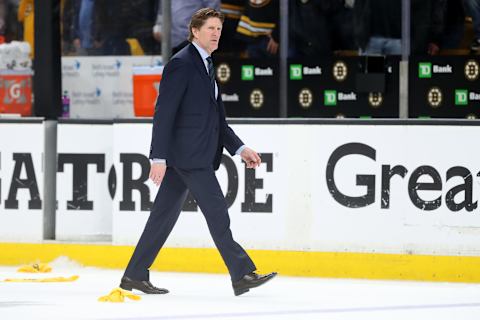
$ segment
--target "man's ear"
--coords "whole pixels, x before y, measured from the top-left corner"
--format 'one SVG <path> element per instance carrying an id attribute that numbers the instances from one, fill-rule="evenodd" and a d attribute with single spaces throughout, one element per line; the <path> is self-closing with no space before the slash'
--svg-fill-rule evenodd
<path id="1" fill-rule="evenodd" d="M 200 31 L 196 28 L 192 28 L 192 32 L 194 36 L 194 37 L 198 37 L 198 32 Z"/>

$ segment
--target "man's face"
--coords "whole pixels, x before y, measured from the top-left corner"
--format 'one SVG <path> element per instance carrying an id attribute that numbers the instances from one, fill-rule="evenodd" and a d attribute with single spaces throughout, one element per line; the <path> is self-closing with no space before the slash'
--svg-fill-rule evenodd
<path id="1" fill-rule="evenodd" d="M 199 29 L 195 28 L 191 29 L 193 33 L 195 42 L 201 47 L 206 50 L 209 55 L 218 48 L 219 41 L 221 34 L 222 27 L 222 23 L 220 19 L 215 17 L 212 17 L 207 19 L 203 25 Z"/>

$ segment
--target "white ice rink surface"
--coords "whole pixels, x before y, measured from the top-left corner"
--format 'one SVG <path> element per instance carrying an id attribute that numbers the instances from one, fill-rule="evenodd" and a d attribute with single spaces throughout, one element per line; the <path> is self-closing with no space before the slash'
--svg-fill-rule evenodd
<path id="1" fill-rule="evenodd" d="M 242 319 L 281 320 L 287 319 L 370 320 L 418 319 L 427 320 L 480 320 L 480 285 L 469 284 L 326 279 L 289 277 L 280 275 L 265 285 L 239 297 L 234 297 L 228 275 L 151 272 L 152 284 L 170 289 L 168 295 L 141 295 L 141 301 L 127 300 L 123 303 L 107 303 L 97 302 L 97 298 L 108 293 L 118 285 L 123 270 L 109 270 L 81 267 L 66 263 L 59 267 L 53 264 L 54 272 L 47 274 L 33 274 L 17 273 L 13 267 L 0 267 L 0 280 L 7 278 L 26 278 L 80 275 L 78 281 L 65 283 L 22 283 L 0 282 L 0 320 L 33 319 L 67 320 L 72 319 L 121 319 L 125 320 L 188 319 Z"/>

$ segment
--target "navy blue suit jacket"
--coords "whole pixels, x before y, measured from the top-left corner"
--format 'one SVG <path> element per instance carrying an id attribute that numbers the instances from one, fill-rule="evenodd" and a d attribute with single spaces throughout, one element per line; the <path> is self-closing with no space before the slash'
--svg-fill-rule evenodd
<path id="1" fill-rule="evenodd" d="M 232 156 L 243 143 L 228 125 L 225 118 L 225 112 L 220 92 L 215 100 L 214 91 L 211 87 L 209 76 L 198 50 L 191 43 L 174 55 L 164 68 L 155 109 L 153 121 L 152 139 L 149 159 L 166 159 L 167 165 L 184 169 L 204 168 L 212 166 L 218 170 L 224 146 Z"/>

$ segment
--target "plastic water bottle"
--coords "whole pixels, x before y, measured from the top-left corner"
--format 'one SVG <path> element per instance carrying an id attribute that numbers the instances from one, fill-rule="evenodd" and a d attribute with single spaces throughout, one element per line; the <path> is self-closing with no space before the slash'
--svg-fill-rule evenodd
<path id="1" fill-rule="evenodd" d="M 67 90 L 65 90 L 62 97 L 62 117 L 65 118 L 69 118 L 70 116 L 70 99 Z"/>

